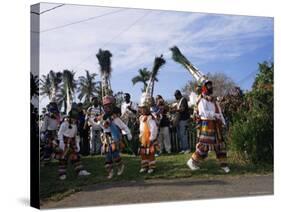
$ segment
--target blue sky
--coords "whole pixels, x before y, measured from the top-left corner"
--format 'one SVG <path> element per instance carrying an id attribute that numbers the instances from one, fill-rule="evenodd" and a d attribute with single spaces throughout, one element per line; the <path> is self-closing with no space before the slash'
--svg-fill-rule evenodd
<path id="1" fill-rule="evenodd" d="M 226 74 L 236 82 L 243 89 L 250 89 L 257 70 L 257 63 L 266 60 L 273 60 L 273 18 L 229 15 L 151 10 L 113 8 L 89 6 L 65 5 L 59 8 L 45 13 L 40 16 L 40 68 L 41 74 L 47 74 L 49 70 L 60 71 L 64 69 L 74 70 L 78 75 L 84 75 L 84 69 L 97 73 L 99 69 L 98 62 L 95 55 L 99 48 L 110 50 L 113 54 L 112 63 L 112 87 L 115 92 L 122 91 L 131 93 L 132 99 L 138 103 L 142 85 L 132 85 L 131 80 L 137 73 L 138 69 L 146 67 L 151 70 L 154 57 L 163 54 L 167 64 L 159 72 L 159 81 L 155 86 L 155 94 L 160 94 L 165 98 L 171 99 L 175 90 L 180 89 L 193 77 L 180 65 L 174 62 L 171 58 L 170 46 L 177 45 L 187 58 L 204 73 L 212 73 L 221 72 Z M 41 12 L 57 5 L 42 3 Z M 89 18 L 91 20 L 55 29 L 54 28 Z M 41 104 L 45 105 L 48 99 L 42 99 Z"/>

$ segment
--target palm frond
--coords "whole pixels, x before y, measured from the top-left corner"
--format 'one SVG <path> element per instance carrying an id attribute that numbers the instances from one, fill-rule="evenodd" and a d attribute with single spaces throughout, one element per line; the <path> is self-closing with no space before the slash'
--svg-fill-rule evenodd
<path id="1" fill-rule="evenodd" d="M 30 98 L 32 98 L 34 96 L 38 96 L 39 94 L 39 81 L 38 76 L 34 76 L 31 72 L 30 74 Z"/>
<path id="2" fill-rule="evenodd" d="M 132 78 L 132 81 L 133 85 L 134 85 L 139 82 L 144 82 L 145 81 L 144 78 L 143 78 L 140 76 L 136 76 Z"/>

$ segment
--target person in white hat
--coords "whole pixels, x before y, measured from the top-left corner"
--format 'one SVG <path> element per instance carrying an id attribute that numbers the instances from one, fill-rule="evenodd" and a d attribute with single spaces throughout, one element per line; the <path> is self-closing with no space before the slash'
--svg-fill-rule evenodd
<path id="1" fill-rule="evenodd" d="M 143 94 L 139 106 L 141 116 L 139 117 L 140 125 L 140 136 L 139 134 L 140 142 L 140 148 L 141 164 L 141 168 L 139 172 L 142 173 L 146 172 L 150 174 L 153 173 L 156 167 L 155 152 L 155 145 L 157 145 L 157 142 L 158 128 L 156 124 L 155 118 L 151 115 L 150 109 L 151 103 L 151 97 L 145 94 Z"/>

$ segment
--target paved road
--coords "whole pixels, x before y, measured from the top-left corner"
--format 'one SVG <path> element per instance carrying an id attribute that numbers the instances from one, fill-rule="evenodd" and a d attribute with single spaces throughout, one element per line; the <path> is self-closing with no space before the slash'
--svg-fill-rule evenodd
<path id="1" fill-rule="evenodd" d="M 259 195 L 268 195 L 273 194 L 273 174 L 268 175 L 223 176 L 196 179 L 190 178 L 183 179 L 163 180 L 147 180 L 144 182 L 113 182 L 106 184 L 100 184 L 86 187 L 80 192 L 71 195 L 58 202 L 47 202 L 43 203 L 42 207 L 45 208 L 95 206 L 119 204 L 156 202 L 167 201 L 188 200 L 214 198 Z"/>

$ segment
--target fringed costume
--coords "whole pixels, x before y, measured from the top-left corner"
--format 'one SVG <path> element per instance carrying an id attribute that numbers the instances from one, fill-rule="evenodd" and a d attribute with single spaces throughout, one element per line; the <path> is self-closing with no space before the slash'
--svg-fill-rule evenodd
<path id="1" fill-rule="evenodd" d="M 121 148 L 122 132 L 127 135 L 128 139 L 131 140 L 132 136 L 130 131 L 128 127 L 123 122 L 114 112 L 114 98 L 111 96 L 105 96 L 103 99 L 103 104 L 105 108 L 105 114 L 103 115 L 103 119 L 102 124 L 103 132 L 101 136 L 102 146 L 102 153 L 105 154 L 105 168 L 108 173 L 108 179 L 112 178 L 114 174 L 114 168 L 113 170 L 114 163 L 117 168 L 117 175 L 121 175 L 123 172 L 125 167 L 122 160 L 120 153 Z"/>
<path id="2" fill-rule="evenodd" d="M 54 156 L 56 152 L 56 148 L 58 145 L 57 131 L 60 123 L 60 118 L 58 109 L 56 103 L 53 102 L 48 105 L 48 114 L 45 115 L 41 129 L 40 129 L 42 137 L 41 142 L 41 150 L 40 157 L 46 162 L 50 161 Z"/>
<path id="3" fill-rule="evenodd" d="M 192 155 L 192 157 L 188 160 L 187 165 L 193 170 L 198 170 L 201 162 L 208 157 L 208 151 L 215 151 L 217 159 L 219 160 L 221 168 L 227 173 L 230 171 L 226 161 L 227 159 L 226 145 L 223 138 L 222 133 L 222 126 L 225 121 L 219 105 L 213 97 L 211 96 L 212 92 L 212 82 L 207 80 L 202 88 L 202 96 L 198 99 L 197 116 L 198 120 L 197 129 L 197 134 L 198 140 L 196 146 L 196 151 Z"/>
<path id="4" fill-rule="evenodd" d="M 58 169 L 59 177 L 62 180 L 66 179 L 66 170 L 69 159 L 74 168 L 74 169 L 78 176 L 86 176 L 91 174 L 85 170 L 81 162 L 79 153 L 78 153 L 80 149 L 79 142 L 77 135 L 77 127 L 73 120 L 65 120 L 61 125 L 59 130 L 58 135 L 60 142 L 59 146 L 61 151 L 58 155 L 59 161 L 59 165 Z"/>
<path id="5" fill-rule="evenodd" d="M 149 170 L 149 172 L 153 172 L 156 167 L 155 152 L 155 147 L 157 138 L 158 130 L 155 119 L 150 115 L 141 115 L 139 119 L 140 119 L 140 144 L 141 168 L 140 172 L 144 172 Z"/>

